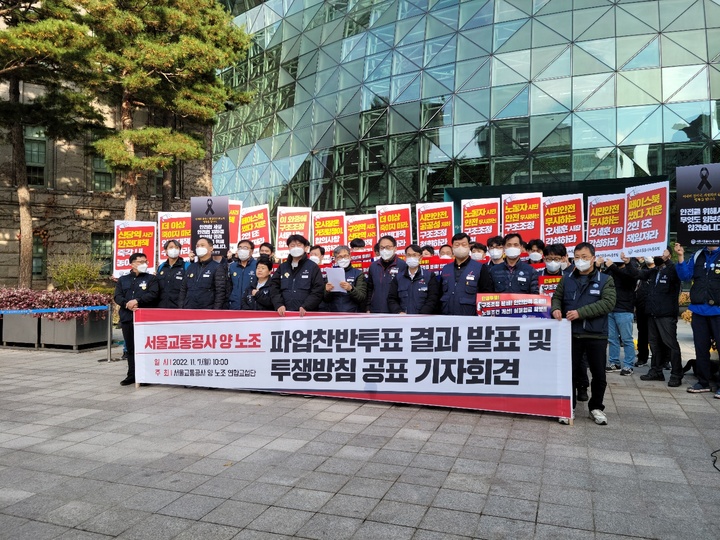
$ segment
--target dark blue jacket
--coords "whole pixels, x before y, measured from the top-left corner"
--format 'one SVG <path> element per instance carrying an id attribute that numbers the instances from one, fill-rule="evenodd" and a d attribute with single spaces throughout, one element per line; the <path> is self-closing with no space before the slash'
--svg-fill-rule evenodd
<path id="1" fill-rule="evenodd" d="M 359 269 L 349 266 L 345 271 L 345 281 L 353 285 L 353 289 L 346 293 L 331 292 L 326 291 L 324 295 L 324 306 L 320 309 L 326 309 L 331 312 L 364 312 L 367 292 L 367 284 L 364 273 Z"/>
<path id="2" fill-rule="evenodd" d="M 395 255 L 393 259 L 387 263 L 380 258 L 372 262 L 368 270 L 367 288 L 368 310 L 373 313 L 390 313 L 387 300 L 390 289 L 390 285 L 397 275 L 403 273 L 407 267 L 406 263 Z"/>
<path id="3" fill-rule="evenodd" d="M 517 261 L 512 271 L 506 262 L 491 266 L 490 271 L 493 283 L 494 292 L 499 293 L 539 294 L 538 273 L 530 264 L 521 261 Z"/>
<path id="4" fill-rule="evenodd" d="M 228 270 L 229 278 L 231 283 L 232 289 L 229 296 L 229 308 L 238 310 L 242 308 L 242 300 L 245 292 L 251 284 L 252 279 L 255 277 L 256 263 L 255 259 L 251 258 L 245 267 L 238 261 L 231 262 Z"/>
<path id="5" fill-rule="evenodd" d="M 325 285 L 320 268 L 304 254 L 298 260 L 298 266 L 293 269 L 291 256 L 279 266 L 270 279 L 270 293 L 274 309 L 276 310 L 283 306 L 289 311 L 299 311 L 300 307 L 308 311 L 316 311 L 322 301 L 325 289 Z"/>
<path id="6" fill-rule="evenodd" d="M 704 316 L 715 316 L 720 315 L 720 248 L 711 253 L 706 246 L 699 252 L 695 253 L 692 257 L 677 265 L 677 272 L 681 280 L 686 281 L 692 279 L 693 283 L 690 290 L 691 312 Z"/>
<path id="7" fill-rule="evenodd" d="M 445 265 L 442 270 L 442 292 L 441 301 L 442 315 L 461 315 L 470 316 L 477 315 L 477 293 L 483 293 L 492 292 L 492 284 L 488 267 L 484 264 L 469 258 L 458 267 L 455 262 Z"/>
<path id="8" fill-rule="evenodd" d="M 613 278 L 594 269 L 588 276 L 581 276 L 576 270 L 569 276 L 561 280 L 552 298 L 552 304 L 551 311 L 560 310 L 565 318 L 568 311 L 576 310 L 581 318 L 571 321 L 573 336 L 585 337 L 608 338 L 608 314 L 613 310 L 616 300 L 616 293 Z"/>
<path id="9" fill-rule="evenodd" d="M 423 314 L 434 314 L 439 298 L 440 285 L 435 275 L 427 269 L 419 268 L 412 278 L 408 269 L 391 282 L 388 298 L 388 305 L 391 313 Z"/>
<path id="10" fill-rule="evenodd" d="M 227 268 L 226 264 L 215 261 L 211 257 L 207 260 L 191 263 L 186 270 L 186 275 L 182 285 L 178 301 L 180 307 L 186 309 L 225 309 L 227 305 L 226 291 L 228 282 L 227 277 Z"/>
<path id="11" fill-rule="evenodd" d="M 136 274 L 131 271 L 130 273 L 122 276 L 117 281 L 114 294 L 114 300 L 116 304 L 120 306 L 119 317 L 121 323 L 133 323 L 133 312 L 125 308 L 126 303 L 134 299 L 138 300 L 138 307 L 142 308 L 155 306 L 159 293 L 159 289 L 158 282 L 155 276 L 147 273 Z"/>
<path id="12" fill-rule="evenodd" d="M 246 290 L 242 298 L 242 304 L 241 309 L 246 310 L 274 310 L 274 308 L 270 294 L 269 279 L 253 296 L 252 291 L 257 288 L 257 277 L 253 276 L 251 283 Z"/>
<path id="13" fill-rule="evenodd" d="M 180 258 L 170 267 L 169 261 L 165 261 L 158 267 L 157 276 L 159 287 L 159 301 L 157 305 L 158 308 L 179 308 L 178 301 L 183 280 L 184 280 L 186 268 L 190 265 Z"/>
<path id="14" fill-rule="evenodd" d="M 681 291 L 682 285 L 677 273 L 675 265 L 671 261 L 667 261 L 660 267 L 656 267 L 639 271 L 639 276 L 642 281 L 647 284 L 644 309 L 647 314 L 652 317 L 672 317 L 677 318 L 679 309 L 679 296 Z"/>

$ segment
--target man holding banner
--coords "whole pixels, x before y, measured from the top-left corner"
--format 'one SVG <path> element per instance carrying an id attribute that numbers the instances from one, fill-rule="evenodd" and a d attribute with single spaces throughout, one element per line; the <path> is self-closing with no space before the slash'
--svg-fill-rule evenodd
<path id="1" fill-rule="evenodd" d="M 564 318 L 572 322 L 572 337 L 573 409 L 576 404 L 577 393 L 580 383 L 583 356 L 586 355 L 592 377 L 591 386 L 591 394 L 588 404 L 591 419 L 598 425 L 607 425 L 607 418 L 604 412 L 603 398 L 606 387 L 606 352 L 608 340 L 608 315 L 615 306 L 616 294 L 613 278 L 595 268 L 595 248 L 591 243 L 583 242 L 575 247 L 575 271 L 561 280 L 552 298 L 551 315 L 558 321 Z M 569 423 L 568 419 L 560 418 L 561 423 Z"/>
<path id="2" fill-rule="evenodd" d="M 473 260 L 470 256 L 470 245 L 472 241 L 469 235 L 461 232 L 454 235 L 452 239 L 452 247 L 455 261 L 445 265 L 441 272 L 441 296 L 440 301 L 442 314 L 449 315 L 477 316 L 477 294 L 493 292 L 491 280 L 487 265 Z"/>

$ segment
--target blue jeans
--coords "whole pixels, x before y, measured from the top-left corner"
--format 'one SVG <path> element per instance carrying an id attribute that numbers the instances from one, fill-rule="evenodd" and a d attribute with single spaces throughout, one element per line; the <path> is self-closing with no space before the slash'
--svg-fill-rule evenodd
<path id="1" fill-rule="evenodd" d="M 627 369 L 632 369 L 634 365 L 636 356 L 633 338 L 633 313 L 629 312 L 611 312 L 608 316 L 608 324 L 609 328 L 608 341 L 609 345 L 608 360 L 610 364 L 620 365 L 620 343 L 622 342 L 624 352 L 623 367 Z"/>

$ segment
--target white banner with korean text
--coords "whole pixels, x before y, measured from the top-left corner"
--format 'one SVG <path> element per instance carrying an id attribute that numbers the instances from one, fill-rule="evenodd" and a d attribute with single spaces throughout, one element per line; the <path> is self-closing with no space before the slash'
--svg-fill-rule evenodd
<path id="1" fill-rule="evenodd" d="M 572 416 L 570 348 L 570 323 L 551 319 L 482 317 L 357 315 L 309 314 L 302 318 L 295 316 L 259 316 L 254 312 L 231 311 L 142 309 L 135 312 L 135 376 L 138 383 L 165 384 L 270 391 L 453 407 L 547 416 L 568 417 Z"/>

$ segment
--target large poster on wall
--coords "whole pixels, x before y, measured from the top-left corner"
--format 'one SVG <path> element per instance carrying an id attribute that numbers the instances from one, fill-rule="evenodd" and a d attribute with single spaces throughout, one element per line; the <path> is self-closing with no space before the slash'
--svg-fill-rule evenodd
<path id="1" fill-rule="evenodd" d="M 260 390 L 488 410 L 560 417 L 572 416 L 570 353 L 570 322 L 550 319 L 522 318 L 363 315 L 351 317 L 314 315 L 277 317 L 263 317 L 251 312 L 231 311 L 142 309 L 135 313 L 136 382 L 144 383 Z"/>
<path id="2" fill-rule="evenodd" d="M 720 245 L 720 163 L 705 164 L 676 168 L 677 186 L 677 241 L 684 246 L 707 245 L 716 246 Z"/>

